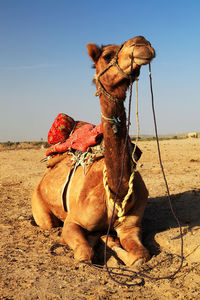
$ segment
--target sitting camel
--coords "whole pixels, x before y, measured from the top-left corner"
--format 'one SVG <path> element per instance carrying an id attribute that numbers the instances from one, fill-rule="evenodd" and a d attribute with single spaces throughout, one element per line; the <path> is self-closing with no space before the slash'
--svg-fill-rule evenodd
<path id="1" fill-rule="evenodd" d="M 64 194 L 63 188 L 70 170 L 71 157 L 67 156 L 53 167 L 47 170 L 35 190 L 32 197 L 32 210 L 35 221 L 42 229 L 49 229 L 59 225 L 61 219 L 64 223 L 62 233 L 62 242 L 73 249 L 75 260 L 92 262 L 94 251 L 88 237 L 91 233 L 107 231 L 111 219 L 112 223 L 111 228 L 116 231 L 119 240 L 115 243 L 112 238 L 108 238 L 108 245 L 126 265 L 132 265 L 145 262 L 149 259 L 148 251 L 141 242 L 141 223 L 148 196 L 148 192 L 139 172 L 135 171 L 129 146 L 125 145 L 127 130 L 124 102 L 130 81 L 134 81 L 139 75 L 141 66 L 148 64 L 155 56 L 155 52 L 150 43 L 143 36 L 137 36 L 127 41 L 120 46 L 116 45 L 111 45 L 99 47 L 94 44 L 87 44 L 88 54 L 94 63 L 96 70 L 95 81 L 97 88 L 97 93 L 100 99 L 104 141 L 104 157 L 100 157 L 90 165 L 85 167 L 85 172 L 80 165 L 74 171 Z M 63 194 L 66 205 L 65 210 L 61 199 Z M 113 201 L 116 200 L 115 210 L 113 215 Z M 123 163 L 123 174 L 121 175 Z M 120 179 L 121 183 L 119 188 Z"/>

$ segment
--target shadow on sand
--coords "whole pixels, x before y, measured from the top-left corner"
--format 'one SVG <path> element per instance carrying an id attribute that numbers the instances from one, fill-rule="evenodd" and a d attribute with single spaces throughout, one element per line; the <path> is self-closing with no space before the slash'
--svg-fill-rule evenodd
<path id="1" fill-rule="evenodd" d="M 149 242 L 151 250 L 150 248 L 151 253 L 155 255 L 159 253 L 159 245 L 155 242 L 154 238 L 155 234 L 165 231 L 169 229 L 177 228 L 178 230 L 179 227 L 174 217 L 170 207 L 168 197 L 164 195 L 164 197 L 149 198 L 147 206 L 145 212 L 143 220 L 143 236 L 144 242 L 149 249 Z M 200 230 L 196 227 L 200 227 L 200 189 L 198 190 L 192 190 L 177 194 L 171 195 L 171 199 L 173 208 L 176 215 L 182 227 L 183 236 L 189 231 L 196 230 Z M 177 239 L 179 239 L 181 235 L 177 235 Z M 183 229 L 187 228 L 187 230 Z"/>

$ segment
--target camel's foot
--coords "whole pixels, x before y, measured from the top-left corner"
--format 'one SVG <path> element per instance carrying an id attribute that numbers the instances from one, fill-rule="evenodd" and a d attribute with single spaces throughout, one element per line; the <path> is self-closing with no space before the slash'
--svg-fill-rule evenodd
<path id="1" fill-rule="evenodd" d="M 117 255 L 126 265 L 131 266 L 138 267 L 147 262 L 150 258 L 149 252 L 144 248 L 145 249 L 138 249 L 138 251 L 133 253 L 131 252 L 127 252 L 127 251 L 120 247 L 114 246 L 112 249 Z"/>
<path id="2" fill-rule="evenodd" d="M 139 249 L 141 250 L 136 253 L 128 252 L 122 248 L 117 246 L 115 246 L 111 248 L 123 262 L 128 266 L 136 266 L 138 267 L 147 262 L 150 258 L 150 256 L 148 252 L 145 248 L 143 249 Z"/>
<path id="3" fill-rule="evenodd" d="M 94 255 L 93 246 L 94 243 L 95 245 L 96 240 L 92 238 L 90 240 L 90 244 L 88 241 L 85 233 L 81 226 L 77 224 L 72 222 L 68 222 L 67 218 L 66 218 L 63 229 L 61 240 L 63 244 L 67 244 L 74 252 L 74 256 L 75 260 L 79 261 L 83 261 L 91 263 Z"/>
<path id="4" fill-rule="evenodd" d="M 150 256 L 148 250 L 144 247 L 142 245 L 136 249 L 135 250 L 134 252 L 128 252 L 121 247 L 120 243 L 118 238 L 115 238 L 110 236 L 108 237 L 107 246 L 110 248 L 114 251 L 120 260 L 124 262 L 125 265 L 130 266 L 139 267 L 143 264 L 147 262 L 150 258 Z M 101 239 L 105 244 L 106 241 L 106 236 L 102 236 Z"/>
<path id="5" fill-rule="evenodd" d="M 130 266 L 132 266 L 136 268 L 139 268 L 140 267 L 146 262 L 144 258 L 141 258 L 139 259 L 134 263 Z"/>
<path id="6" fill-rule="evenodd" d="M 92 259 L 94 255 L 94 252 L 92 248 L 87 246 L 88 245 L 82 246 L 82 245 L 80 246 L 76 249 L 74 249 L 74 256 L 75 260 L 79 261 L 80 262 L 87 262 L 92 263 Z"/>
<path id="7" fill-rule="evenodd" d="M 92 263 L 92 259 L 94 255 L 94 253 L 93 248 L 88 245 L 80 245 L 75 248 L 73 248 L 72 245 L 69 245 L 62 236 L 61 238 L 61 244 L 66 245 L 68 245 L 74 252 L 74 257 L 76 261 L 83 262 L 87 262 Z"/>

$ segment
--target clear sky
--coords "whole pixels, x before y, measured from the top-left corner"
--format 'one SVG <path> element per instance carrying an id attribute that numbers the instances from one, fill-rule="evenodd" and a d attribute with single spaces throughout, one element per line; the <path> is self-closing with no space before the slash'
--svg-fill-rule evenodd
<path id="1" fill-rule="evenodd" d="M 103 0 L 99 1 L 85 0 L 0 0 L 0 142 L 13 141 L 29 141 L 46 139 L 49 130 L 57 114 L 63 112 L 78 120 L 88 121 L 96 124 L 100 123 L 100 108 L 98 98 L 94 97 L 95 87 L 91 82 L 94 74 L 94 70 L 86 51 L 86 43 L 109 44 L 119 44 L 137 35 L 144 35 L 156 50 L 158 56 L 152 63 L 152 74 L 158 129 L 159 134 L 181 133 L 195 131 L 200 132 L 200 4 L 200 0 L 139 0 Z M 139 83 L 139 111 L 141 134 L 154 134 L 148 73 L 148 67 L 144 66 L 141 72 Z M 131 134 L 135 134 L 135 117 L 133 100 Z"/>

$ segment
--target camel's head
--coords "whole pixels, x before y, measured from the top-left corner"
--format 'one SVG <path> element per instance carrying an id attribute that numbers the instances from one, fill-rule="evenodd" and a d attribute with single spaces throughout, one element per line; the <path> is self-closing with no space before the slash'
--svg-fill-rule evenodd
<path id="1" fill-rule="evenodd" d="M 132 67 L 132 71 L 133 70 L 139 66 L 149 64 L 151 61 L 155 56 L 155 51 L 151 46 L 150 42 L 146 40 L 143 36 L 137 36 L 125 42 L 122 48 L 119 53 L 118 58 L 118 62 L 124 72 L 130 74 L 131 70 L 131 67 Z M 133 55 L 133 62 L 132 66 L 131 65 L 131 58 Z"/>
<path id="2" fill-rule="evenodd" d="M 121 87 L 125 87 L 120 89 L 121 93 L 120 97 L 124 98 L 126 90 L 130 82 L 130 78 L 134 79 L 133 80 L 139 76 L 140 68 L 143 65 L 149 64 L 155 56 L 155 50 L 151 46 L 150 42 L 148 42 L 145 38 L 141 36 L 137 36 L 127 41 L 121 46 L 113 45 L 102 46 L 101 48 L 94 44 L 88 44 L 87 46 L 88 54 L 94 63 L 95 65 L 97 77 L 100 78 L 101 83 L 109 93 L 115 94 L 116 88 Z M 115 64 L 111 63 L 115 60 Z"/>

